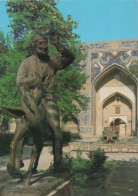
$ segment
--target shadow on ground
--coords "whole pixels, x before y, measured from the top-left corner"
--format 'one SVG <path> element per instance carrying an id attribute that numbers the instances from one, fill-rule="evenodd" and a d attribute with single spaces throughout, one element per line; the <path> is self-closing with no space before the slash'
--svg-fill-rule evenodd
<path id="1" fill-rule="evenodd" d="M 14 179 L 10 176 L 9 175 L 6 170 L 4 171 L 0 171 L 0 196 L 21 196 L 31 196 L 46 195 L 53 190 L 54 190 L 61 184 L 65 181 L 65 177 L 50 176 L 47 172 L 40 173 L 34 174 L 31 180 L 31 186 L 26 188 L 24 186 L 24 180 L 22 179 Z"/>

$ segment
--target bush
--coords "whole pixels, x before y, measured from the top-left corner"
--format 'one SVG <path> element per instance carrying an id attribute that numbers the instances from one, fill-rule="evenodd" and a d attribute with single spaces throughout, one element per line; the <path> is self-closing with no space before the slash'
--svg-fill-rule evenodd
<path id="1" fill-rule="evenodd" d="M 74 180 L 74 184 L 79 187 L 86 187 L 98 185 L 102 182 L 105 177 L 107 172 L 111 167 L 113 163 L 114 162 L 109 161 L 108 160 L 106 164 L 106 158 L 104 150 L 98 149 L 91 153 L 92 154 L 91 159 L 85 159 L 81 157 L 81 152 L 79 149 L 77 152 L 77 157 L 75 158 L 70 155 L 70 153 L 63 153 L 63 162 L 62 160 L 63 171 L 68 173 Z M 53 172 L 53 167 L 51 164 L 50 168 Z"/>
<path id="2" fill-rule="evenodd" d="M 3 155 L 10 152 L 10 145 L 13 138 L 13 134 L 0 132 L 0 155 Z"/>
<path id="3" fill-rule="evenodd" d="M 104 164 L 103 163 L 103 167 L 106 171 L 107 170 L 111 169 L 113 164 L 114 164 L 114 161 L 113 160 L 111 161 L 106 160 Z"/>
<path id="4" fill-rule="evenodd" d="M 92 171 L 97 171 L 102 168 L 105 161 L 106 160 L 105 151 L 99 148 L 99 149 L 92 152 L 91 154 L 91 158 L 93 162 L 92 165 Z"/>

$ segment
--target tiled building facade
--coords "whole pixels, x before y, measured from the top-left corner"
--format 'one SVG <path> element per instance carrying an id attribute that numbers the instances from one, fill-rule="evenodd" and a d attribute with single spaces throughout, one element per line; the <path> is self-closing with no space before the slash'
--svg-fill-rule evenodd
<path id="1" fill-rule="evenodd" d="M 102 42 L 88 43 L 84 44 L 86 49 L 86 53 L 87 57 L 84 63 L 86 64 L 84 71 L 89 77 L 85 85 L 85 89 L 84 93 L 90 97 L 90 102 L 86 111 L 82 111 L 79 116 L 80 123 L 78 128 L 72 123 L 68 124 L 68 129 L 72 132 L 76 133 L 78 130 L 80 135 L 84 138 L 90 138 L 96 136 L 101 136 L 103 131 L 114 124 L 119 126 L 119 133 L 120 137 L 128 136 L 133 135 L 138 135 L 138 78 L 130 76 L 130 72 L 128 70 L 129 66 L 133 60 L 138 59 L 138 39 L 135 40 L 126 40 L 116 41 Z"/>

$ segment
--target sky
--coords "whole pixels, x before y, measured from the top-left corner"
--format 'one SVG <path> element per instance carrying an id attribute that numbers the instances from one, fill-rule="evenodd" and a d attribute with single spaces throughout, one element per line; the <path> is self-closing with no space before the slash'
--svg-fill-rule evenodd
<path id="1" fill-rule="evenodd" d="M 82 42 L 91 42 L 104 41 L 117 40 L 134 39 L 138 39 L 138 0 L 59 0 L 58 7 L 59 10 L 63 15 L 65 19 L 68 14 L 72 16 L 73 20 L 79 21 L 79 27 L 73 31 L 79 35 Z M 7 25 L 9 24 L 9 19 L 6 13 L 5 0 L 0 0 L 0 27 L 6 34 L 8 31 Z"/>

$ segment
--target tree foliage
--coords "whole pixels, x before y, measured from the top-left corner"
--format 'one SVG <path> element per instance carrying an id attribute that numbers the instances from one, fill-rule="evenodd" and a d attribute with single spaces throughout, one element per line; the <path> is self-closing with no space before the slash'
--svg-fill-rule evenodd
<path id="1" fill-rule="evenodd" d="M 19 106 L 20 104 L 20 96 L 18 88 L 16 86 L 16 77 L 17 71 L 19 67 L 19 65 L 23 60 L 23 58 L 22 53 L 21 53 L 15 49 L 9 49 L 6 54 L 6 55 L 3 56 L 4 60 L 6 63 L 6 67 L 5 74 L 2 75 L 0 79 L 0 104 L 3 105 L 11 107 L 12 106 Z"/>
<path id="2" fill-rule="evenodd" d="M 129 70 L 132 74 L 138 78 L 138 60 L 134 60 L 136 61 L 133 61 L 131 65 L 129 66 Z"/>
<path id="3" fill-rule="evenodd" d="M 56 5 L 55 1 L 45 0 L 35 0 L 27 1 L 29 0 L 18 1 L 8 0 L 7 5 L 8 8 L 7 11 L 9 15 L 12 19 L 11 25 L 14 36 L 16 42 L 19 42 L 19 44 L 22 49 L 26 49 L 32 42 L 33 35 L 41 32 L 47 34 L 48 39 L 49 37 L 49 33 L 50 35 L 53 31 L 58 33 L 61 42 L 68 45 L 73 51 L 77 53 L 78 49 L 78 44 L 75 43 L 77 43 L 76 38 L 80 37 L 76 34 L 72 33 L 73 28 L 77 28 L 78 22 L 74 21 L 70 15 L 68 15 L 68 17 L 67 21 L 65 20 L 64 19 L 62 15 L 58 10 L 55 5 Z"/>
<path id="4" fill-rule="evenodd" d="M 67 47 L 74 53 L 75 57 L 75 61 L 69 67 L 64 70 L 58 72 L 56 80 L 56 93 L 57 103 L 59 107 L 61 113 L 71 118 L 72 114 L 75 114 L 79 112 L 79 108 L 85 108 L 88 98 L 82 94 L 81 94 L 80 90 L 86 81 L 87 77 L 83 74 L 82 69 L 78 63 L 86 57 L 82 53 L 82 46 L 79 40 L 79 36 L 71 31 L 75 28 L 77 28 L 78 22 L 74 21 L 70 15 L 67 16 L 67 20 L 66 21 L 56 7 L 56 0 L 18 0 L 20 1 L 12 0 L 7 0 L 7 11 L 11 20 L 10 27 L 12 28 L 13 42 L 12 48 L 9 48 L 7 44 L 8 49 L 4 49 L 5 44 L 5 40 L 0 34 L 0 38 L 3 43 L 3 47 L 2 51 L 6 50 L 2 56 L 6 63 L 4 65 L 6 68 L 5 72 L 0 79 L 0 87 L 1 91 L 0 96 L 0 103 L 6 105 L 11 106 L 15 106 L 20 105 L 19 97 L 20 97 L 18 90 L 16 86 L 16 74 L 19 67 L 22 61 L 28 56 L 32 54 L 33 50 L 32 45 L 32 41 L 35 34 L 40 33 L 45 33 L 48 39 L 50 34 L 54 32 L 57 33 L 61 44 L 65 45 Z M 55 55 L 59 55 L 55 47 L 51 45 L 49 40 L 49 53 L 51 56 Z M 2 68 L 3 63 L 0 66 Z"/>
<path id="5" fill-rule="evenodd" d="M 9 43 L 10 41 L 8 36 L 6 37 L 5 37 L 3 32 L 1 30 L 0 33 L 0 77 L 4 74 L 5 74 L 7 64 L 5 58 L 7 54 L 9 47 L 10 49 L 10 44 Z"/>

